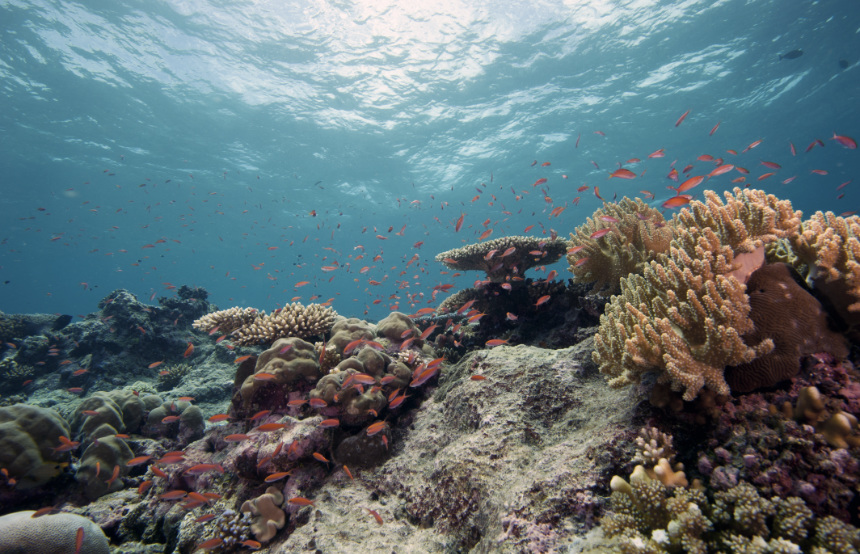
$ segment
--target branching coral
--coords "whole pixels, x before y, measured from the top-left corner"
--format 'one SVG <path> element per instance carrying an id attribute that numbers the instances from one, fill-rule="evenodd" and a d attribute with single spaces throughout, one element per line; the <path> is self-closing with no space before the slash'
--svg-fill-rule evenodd
<path id="1" fill-rule="evenodd" d="M 621 279 L 631 273 L 639 273 L 645 264 L 656 258 L 658 254 L 668 251 L 674 228 L 667 225 L 662 214 L 639 199 L 631 200 L 625 197 L 618 203 L 606 203 L 571 234 L 571 245 L 567 257 L 575 282 L 594 283 L 593 292 L 618 293 Z M 604 229 L 610 229 L 608 233 L 593 239 L 594 234 L 599 233 Z"/>
<path id="2" fill-rule="evenodd" d="M 749 316 L 750 307 L 744 284 L 738 277 L 745 273 L 742 255 L 755 252 L 766 243 L 787 235 L 799 226 L 799 212 L 792 211 L 790 203 L 759 191 L 735 189 L 733 194 L 727 193 L 724 204 L 713 191 L 705 191 L 707 202 L 694 202 L 674 218 L 675 235 L 669 253 L 645 266 L 642 275 L 633 274 L 621 280 L 621 294 L 613 297 L 602 317 L 593 357 L 602 372 L 611 377 L 610 386 L 621 386 L 640 380 L 644 373 L 658 371 L 658 382 L 670 384 L 674 390 L 684 390 L 684 400 L 693 400 L 704 386 L 719 394 L 729 394 L 729 388 L 723 373 L 725 366 L 748 362 L 772 349 L 774 344 L 768 339 L 754 345 L 745 344 L 741 336 L 753 330 L 753 323 Z"/>
<path id="3" fill-rule="evenodd" d="M 818 554 L 856 552 L 860 542 L 860 534 L 854 527 L 830 516 L 817 519 L 803 500 L 797 497 L 765 498 L 749 483 L 741 482 L 730 488 L 711 494 L 694 481 L 693 487 L 668 485 L 649 476 L 642 466 L 637 466 L 628 481 L 618 476 L 612 478 L 611 510 L 600 522 L 615 551 L 632 554 L 732 552 L 795 553 L 810 551 Z M 668 442 L 666 436 L 648 430 L 640 438 L 652 437 L 652 443 Z"/>
<path id="4" fill-rule="evenodd" d="M 234 307 L 229 309 L 213 312 L 205 315 L 195 320 L 192 324 L 194 328 L 205 332 L 209 332 L 216 328 L 223 333 L 227 334 L 252 323 L 264 315 L 254 308 L 244 308 Z"/>
<path id="5" fill-rule="evenodd" d="M 810 219 L 803 222 L 799 230 L 788 239 L 796 256 L 791 260 L 806 279 L 809 284 L 820 290 L 829 297 L 833 306 L 844 320 L 851 325 L 856 326 L 860 325 L 860 217 L 854 216 L 845 218 L 836 216 L 832 213 L 816 212 Z"/>
<path id="6" fill-rule="evenodd" d="M 487 278 L 493 282 L 503 282 L 523 275 L 527 269 L 540 265 L 547 265 L 558 261 L 566 252 L 568 244 L 564 239 L 550 239 L 521 236 L 507 236 L 481 243 L 472 244 L 437 254 L 435 259 L 453 270 L 481 270 L 487 272 Z"/>
<path id="7" fill-rule="evenodd" d="M 208 314 L 192 322 L 195 328 L 208 332 L 216 328 L 221 332 L 232 334 L 237 344 L 246 345 L 270 343 L 280 338 L 292 337 L 307 338 L 323 335 L 331 329 L 338 316 L 333 308 L 316 304 L 305 305 L 298 303 L 291 303 L 269 314 L 250 308 L 233 308 Z"/>

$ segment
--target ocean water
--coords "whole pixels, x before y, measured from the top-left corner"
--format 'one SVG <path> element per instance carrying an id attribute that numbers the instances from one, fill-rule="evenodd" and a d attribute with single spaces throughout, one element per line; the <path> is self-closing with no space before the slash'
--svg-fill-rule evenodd
<path id="1" fill-rule="evenodd" d="M 705 153 L 750 170 L 744 183 L 791 200 L 803 213 L 860 211 L 860 153 L 830 139 L 834 133 L 860 138 L 860 59 L 860 11 L 854 1 L 493 1 L 218 1 L 214 0 L 92 1 L 5 0 L 0 5 L 0 311 L 86 314 L 112 289 L 125 288 L 151 302 L 182 284 L 204 287 L 218 306 L 250 306 L 269 310 L 292 300 L 330 302 L 340 314 L 376 319 L 396 308 L 406 312 L 438 304 L 445 294 L 432 295 L 434 285 L 453 284 L 452 292 L 470 286 L 484 274 L 454 275 L 432 259 L 436 253 L 473 242 L 489 228 L 493 238 L 515 234 L 566 236 L 601 204 L 592 187 L 605 199 L 652 195 L 656 203 L 674 194 L 668 171 L 694 165 L 688 175 L 707 174 L 715 163 L 696 160 Z M 732 170 L 693 189 L 729 190 L 742 174 Z M 619 163 L 637 173 L 635 180 L 609 179 Z M 560 262 L 551 268 L 567 277 L 567 264 Z M 647 157 L 662 148 L 665 157 Z M 761 161 L 781 164 L 775 171 Z"/>

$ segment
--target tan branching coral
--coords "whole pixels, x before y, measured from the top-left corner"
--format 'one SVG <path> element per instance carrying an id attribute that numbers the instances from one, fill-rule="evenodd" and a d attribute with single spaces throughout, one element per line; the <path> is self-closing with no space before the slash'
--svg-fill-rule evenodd
<path id="1" fill-rule="evenodd" d="M 798 232 L 792 235 L 789 239 L 796 258 L 792 260 L 795 266 L 804 276 L 808 283 L 826 294 L 842 317 L 848 322 L 856 324 L 860 317 L 860 217 L 854 216 L 845 218 L 836 216 L 831 212 L 816 212 L 810 219 L 803 222 Z"/>
<path id="2" fill-rule="evenodd" d="M 337 317 L 334 309 L 317 304 L 303 305 L 298 302 L 287 305 L 271 314 L 265 314 L 252 322 L 235 330 L 233 335 L 237 343 L 244 345 L 270 343 L 280 338 L 289 337 L 309 338 L 322 335 L 330 331 Z"/>
<path id="3" fill-rule="evenodd" d="M 234 307 L 229 309 L 213 312 L 205 315 L 195 320 L 192 324 L 194 328 L 206 332 L 216 328 L 224 334 L 230 333 L 255 321 L 264 314 L 253 308 L 244 308 Z"/>
<path id="4" fill-rule="evenodd" d="M 658 254 L 668 251 L 673 235 L 673 228 L 667 224 L 662 214 L 639 199 L 633 200 L 625 197 L 618 203 L 606 203 L 571 234 L 571 245 L 567 258 L 574 276 L 574 282 L 585 283 L 595 283 L 592 292 L 618 293 L 621 279 L 631 273 L 639 273 L 645 264 L 656 258 Z M 604 229 L 609 229 L 609 233 L 592 239 L 593 234 L 600 232 Z"/>
<path id="5" fill-rule="evenodd" d="M 670 384 L 673 390 L 684 391 L 684 400 L 693 400 L 704 386 L 719 394 L 729 394 L 723 371 L 726 366 L 748 362 L 772 349 L 773 341 L 765 340 L 753 345 L 745 344 L 741 336 L 753 330 L 753 323 L 749 316 L 750 307 L 744 284 L 733 273 L 743 265 L 738 255 L 754 252 L 767 243 L 787 235 L 798 227 L 801 213 L 792 211 L 790 203 L 759 191 L 735 188 L 734 195 L 726 192 L 724 204 L 713 191 L 705 191 L 706 202 L 694 202 L 674 218 L 675 235 L 668 253 L 644 266 L 642 275 L 633 274 L 621 280 L 621 294 L 613 297 L 601 319 L 600 330 L 595 339 L 594 361 L 610 379 L 610 386 L 622 386 L 639 381 L 645 372 L 658 372 L 658 382 Z"/>
<path id="6" fill-rule="evenodd" d="M 546 265 L 558 261 L 565 253 L 568 247 L 567 241 L 557 238 L 551 239 L 522 236 L 508 236 L 480 243 L 472 244 L 437 254 L 435 259 L 453 270 L 481 270 L 487 272 L 487 278 L 493 282 L 503 282 L 523 275 L 527 269 L 540 265 Z"/>

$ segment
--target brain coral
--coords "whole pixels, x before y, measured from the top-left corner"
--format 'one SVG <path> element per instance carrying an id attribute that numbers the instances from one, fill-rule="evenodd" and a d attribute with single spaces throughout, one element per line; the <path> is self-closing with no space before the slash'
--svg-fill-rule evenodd
<path id="1" fill-rule="evenodd" d="M 658 382 L 670 384 L 673 390 L 682 390 L 684 399 L 693 400 L 704 386 L 719 394 L 729 394 L 729 387 L 724 378 L 724 367 L 748 362 L 772 349 L 774 345 L 768 339 L 750 347 L 741 338 L 754 328 L 749 315 L 750 307 L 743 282 L 738 279 L 745 255 L 761 251 L 763 246 L 796 230 L 800 222 L 800 213 L 792 210 L 790 203 L 756 190 L 734 188 L 734 195 L 726 192 L 724 204 L 714 191 L 705 191 L 706 202 L 693 202 L 673 219 L 675 235 L 668 253 L 644 266 L 643 275 L 633 274 L 621 280 L 621 295 L 613 296 L 602 317 L 592 359 L 610 379 L 610 386 L 622 386 L 639 380 L 645 372 L 658 372 Z"/>
<path id="2" fill-rule="evenodd" d="M 847 356 L 848 350 L 845 338 L 829 329 L 826 315 L 815 297 L 798 285 L 785 264 L 767 264 L 751 274 L 747 284 L 747 292 L 751 309 L 750 316 L 756 326 L 742 337 L 747 344 L 757 344 L 769 337 L 773 340 L 774 347 L 772 351 L 744 364 L 727 368 L 725 373 L 726 379 L 732 390 L 738 392 L 748 392 L 761 387 L 770 386 L 796 375 L 800 368 L 801 356 L 821 352 L 828 352 L 839 358 Z"/>
<path id="3" fill-rule="evenodd" d="M 68 554 L 76 551 L 75 546 L 78 529 L 83 529 L 83 540 L 80 552 L 87 554 L 109 554 L 110 550 L 108 540 L 99 526 L 87 518 L 72 513 L 59 513 L 32 518 L 34 511 L 22 511 L 0 516 L 0 552 L 7 554 Z"/>
<path id="4" fill-rule="evenodd" d="M 640 273 L 644 265 L 661 253 L 668 251 L 673 234 L 673 228 L 667 224 L 662 214 L 639 199 L 631 200 L 625 197 L 618 203 L 606 203 L 571 234 L 571 246 L 567 258 L 574 276 L 574 282 L 594 284 L 592 292 L 604 291 L 617 294 L 620 286 L 620 278 L 632 273 Z M 607 234 L 592 239 L 592 235 L 604 229 L 610 229 Z"/>
<path id="5" fill-rule="evenodd" d="M 0 408 L 0 467 L 6 468 L 10 475 L 17 480 L 19 490 L 43 485 L 60 472 L 58 462 L 67 459 L 68 453 L 56 452 L 55 447 L 60 446 L 59 436 L 70 437 L 70 430 L 68 424 L 55 410 L 22 404 L 16 404 L 8 407 Z"/>
<path id="6" fill-rule="evenodd" d="M 245 379 L 240 388 L 241 396 L 246 407 L 251 404 L 255 391 L 273 385 L 291 385 L 304 382 L 310 384 L 315 383 L 322 375 L 316 353 L 313 345 L 295 337 L 276 340 L 273 345 L 258 357 L 253 374 Z M 267 379 L 260 379 L 254 375 L 262 373 L 273 375 Z"/>
<path id="7" fill-rule="evenodd" d="M 480 243 L 472 244 L 437 254 L 435 259 L 453 270 L 484 270 L 487 274 L 487 278 L 493 282 L 503 282 L 514 277 L 521 277 L 527 269 L 540 265 L 550 264 L 559 260 L 567 250 L 568 245 L 565 240 L 557 238 L 551 239 L 522 236 L 508 236 Z"/>

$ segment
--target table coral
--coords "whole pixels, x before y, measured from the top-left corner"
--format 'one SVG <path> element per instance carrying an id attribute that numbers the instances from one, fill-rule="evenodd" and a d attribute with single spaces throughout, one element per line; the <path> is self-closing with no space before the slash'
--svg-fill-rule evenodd
<path id="1" fill-rule="evenodd" d="M 468 245 L 437 254 L 435 259 L 451 269 L 460 271 L 465 270 L 480 270 L 485 271 L 489 280 L 493 282 L 503 282 L 514 277 L 521 277 L 527 269 L 540 265 L 549 265 L 559 260 L 565 253 L 568 247 L 567 241 L 557 238 L 551 239 L 523 236 L 510 236 Z"/>
<path id="2" fill-rule="evenodd" d="M 631 273 L 639 273 L 645 264 L 656 258 L 658 254 L 668 251 L 673 231 L 660 212 L 644 203 L 641 199 L 631 200 L 625 196 L 619 203 L 606 203 L 571 234 L 571 246 L 567 256 L 574 282 L 593 283 L 592 293 L 599 292 L 618 293 L 621 279 Z M 605 229 L 610 229 L 609 233 L 597 238 L 591 236 Z"/>
<path id="3" fill-rule="evenodd" d="M 742 267 L 741 255 L 753 253 L 768 242 L 787 235 L 799 226 L 799 212 L 792 211 L 790 203 L 756 190 L 735 188 L 734 195 L 727 192 L 723 203 L 713 191 L 705 191 L 706 202 L 694 202 L 673 219 L 675 235 L 668 253 L 646 265 L 642 275 L 633 274 L 621 280 L 621 294 L 613 296 L 602 317 L 593 357 L 603 373 L 610 376 L 610 386 L 623 386 L 640 380 L 644 373 L 658 372 L 658 382 L 671 384 L 673 390 L 684 391 L 684 400 L 693 400 L 704 386 L 720 394 L 729 394 L 729 387 L 724 378 L 724 367 L 748 362 L 770 351 L 774 345 L 768 338 L 755 345 L 745 344 L 741 336 L 753 330 L 753 323 L 749 316 L 750 307 L 744 284 L 733 273 Z"/>

